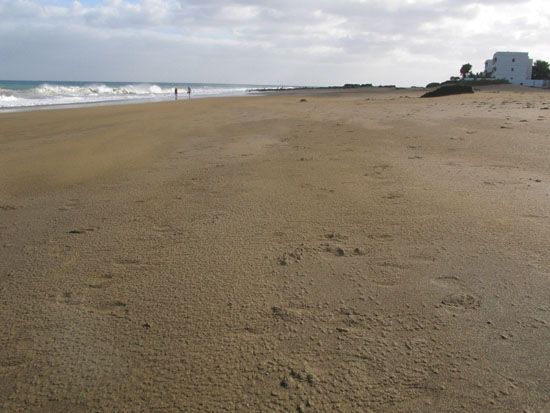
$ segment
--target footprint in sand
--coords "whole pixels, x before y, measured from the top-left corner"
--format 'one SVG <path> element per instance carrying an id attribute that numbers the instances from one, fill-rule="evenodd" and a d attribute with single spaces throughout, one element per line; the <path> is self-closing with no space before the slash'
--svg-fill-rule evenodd
<path id="1" fill-rule="evenodd" d="M 400 193 L 394 192 L 393 192 L 386 195 L 382 197 L 382 198 L 390 200 L 396 199 L 403 198 L 404 195 Z"/>
<path id="2" fill-rule="evenodd" d="M 114 300 L 108 301 L 103 302 L 97 306 L 97 310 L 108 314 L 115 317 L 122 318 L 127 316 L 129 311 L 126 303 L 119 300 Z"/>
<path id="3" fill-rule="evenodd" d="M 391 165 L 385 164 L 378 164 L 380 165 L 375 165 L 373 168 L 375 174 L 380 175 L 384 173 L 387 170 L 391 168 Z"/>
<path id="4" fill-rule="evenodd" d="M 325 251 L 333 254 L 338 257 L 342 257 L 346 256 L 346 252 L 343 247 L 337 246 L 332 246 L 328 245 L 325 247 Z"/>
<path id="5" fill-rule="evenodd" d="M 95 228 L 89 227 L 91 228 L 76 229 L 68 231 L 68 234 L 83 234 L 89 232 L 94 232 L 94 231 L 99 228 Z"/>
<path id="6" fill-rule="evenodd" d="M 69 291 L 67 291 L 57 297 L 57 302 L 67 305 L 78 305 L 82 302 L 81 301 L 76 295 Z"/>
<path id="7" fill-rule="evenodd" d="M 366 255 L 366 250 L 360 247 L 358 247 L 353 250 L 353 255 L 358 256 L 362 256 Z"/>
<path id="8" fill-rule="evenodd" d="M 388 172 L 388 170 L 392 168 L 392 166 L 387 164 L 377 164 L 379 165 L 374 165 L 372 168 L 372 173 L 367 172 L 363 175 L 369 177 L 371 177 L 375 179 L 382 180 L 388 179 L 386 172 Z"/>
<path id="9" fill-rule="evenodd" d="M 431 280 L 431 283 L 437 286 L 447 288 L 454 288 L 460 284 L 460 279 L 456 276 L 442 276 Z"/>
<path id="10" fill-rule="evenodd" d="M 119 258 L 114 261 L 115 264 L 124 266 L 129 265 L 138 265 L 140 264 L 140 260 L 139 259 L 127 258 Z"/>
<path id="11" fill-rule="evenodd" d="M 277 263 L 282 266 L 286 266 L 291 264 L 300 262 L 304 257 L 306 250 L 305 246 L 301 246 L 296 248 L 292 252 L 283 253 L 281 256 L 277 257 Z"/>
<path id="12" fill-rule="evenodd" d="M 525 218 L 536 219 L 545 219 L 549 218 L 548 216 L 533 214 L 527 214 L 522 216 Z"/>
<path id="13" fill-rule="evenodd" d="M 89 279 L 89 283 L 87 284 L 88 288 L 93 289 L 106 289 L 111 283 L 112 285 L 113 274 L 109 272 L 102 275 L 96 276 L 91 276 Z"/>
<path id="14" fill-rule="evenodd" d="M 373 268 L 374 276 L 373 282 L 378 285 L 383 286 L 394 286 L 398 285 L 403 273 L 405 266 L 401 265 L 402 264 L 386 261 L 379 263 Z"/>
<path id="15" fill-rule="evenodd" d="M 369 234 L 367 237 L 372 240 L 385 241 L 393 241 L 395 237 L 389 234 Z"/>
<path id="16" fill-rule="evenodd" d="M 76 198 L 72 198 L 74 199 L 71 199 L 66 203 L 62 206 L 58 208 L 58 210 L 63 211 L 70 211 L 74 209 L 78 209 L 81 205 L 80 204 L 80 200 Z"/>
<path id="17" fill-rule="evenodd" d="M 344 241 L 348 239 L 348 237 L 337 232 L 330 232 L 326 234 L 325 233 L 325 238 L 329 240 L 338 241 Z"/>
<path id="18" fill-rule="evenodd" d="M 410 255 L 409 260 L 406 261 L 410 263 L 411 264 L 419 265 L 428 264 L 432 264 L 436 261 L 436 257 L 430 254 L 412 254 L 414 255 Z"/>
<path id="19" fill-rule="evenodd" d="M 366 255 L 366 251 L 361 247 L 351 248 L 343 247 L 338 245 L 322 244 L 321 246 L 321 250 L 328 253 L 332 254 L 337 257 L 345 257 L 362 256 Z"/>
<path id="20" fill-rule="evenodd" d="M 12 205 L 8 205 L 4 204 L 6 205 L 0 205 L 0 210 L 5 211 L 12 211 L 17 209 L 18 208 Z"/>
<path id="21" fill-rule="evenodd" d="M 102 289 L 106 288 L 107 284 L 106 282 L 94 282 L 88 284 L 88 288 L 95 289 Z"/>
<path id="22" fill-rule="evenodd" d="M 295 321 L 299 318 L 299 314 L 297 314 L 289 310 L 277 306 L 273 306 L 271 309 L 271 314 L 276 318 L 286 322 L 291 322 Z"/>
<path id="23" fill-rule="evenodd" d="M 463 293 L 455 293 L 445 297 L 441 303 L 447 307 L 458 309 L 476 309 L 480 307 L 481 303 L 479 298 L 471 294 Z"/>
<path id="24" fill-rule="evenodd" d="M 290 368 L 287 373 L 280 381 L 280 386 L 284 389 L 289 389 L 294 388 L 301 389 L 302 385 L 306 385 L 313 386 L 318 382 L 316 375 L 311 371 L 304 369 L 298 369 Z M 305 411 L 299 405 L 297 411 Z"/>

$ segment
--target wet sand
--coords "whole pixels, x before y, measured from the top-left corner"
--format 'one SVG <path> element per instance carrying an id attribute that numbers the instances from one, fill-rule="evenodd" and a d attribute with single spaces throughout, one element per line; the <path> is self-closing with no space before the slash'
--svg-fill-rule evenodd
<path id="1" fill-rule="evenodd" d="M 434 99 L 418 99 L 422 90 L 382 90 L 282 95 L 0 114 L 0 411 L 14 411 L 346 411 L 545 412 L 550 405 L 550 91 L 493 86 L 475 94 Z"/>

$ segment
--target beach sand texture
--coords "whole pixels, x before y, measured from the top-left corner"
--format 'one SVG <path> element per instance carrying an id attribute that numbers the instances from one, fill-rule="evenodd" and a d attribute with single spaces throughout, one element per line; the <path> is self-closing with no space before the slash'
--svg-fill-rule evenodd
<path id="1" fill-rule="evenodd" d="M 384 90 L 297 94 L 0 114 L 0 411 L 86 412 L 91 411 L 329 411 L 550 412 L 550 92 L 510 87 L 492 88 L 474 94 L 434 99 L 418 99 L 422 90 Z"/>

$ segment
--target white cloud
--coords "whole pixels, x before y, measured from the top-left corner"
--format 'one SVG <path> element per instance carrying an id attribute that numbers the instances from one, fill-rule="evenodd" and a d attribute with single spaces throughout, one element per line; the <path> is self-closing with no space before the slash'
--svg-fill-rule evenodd
<path id="1" fill-rule="evenodd" d="M 34 78 L 113 80 L 156 80 L 299 84 L 337 84 L 347 82 L 397 83 L 402 85 L 422 84 L 432 80 L 441 80 L 455 73 L 463 62 L 470 61 L 476 70 L 481 70 L 482 61 L 498 49 L 530 51 L 534 58 L 550 59 L 550 50 L 545 33 L 550 25 L 550 14 L 544 0 L 199 0 L 105 0 L 100 2 L 51 0 L 0 0 L 0 78 Z"/>

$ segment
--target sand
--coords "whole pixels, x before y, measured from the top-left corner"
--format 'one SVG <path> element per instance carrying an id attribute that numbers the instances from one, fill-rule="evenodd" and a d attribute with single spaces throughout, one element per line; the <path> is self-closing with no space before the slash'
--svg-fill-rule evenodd
<path id="1" fill-rule="evenodd" d="M 475 94 L 434 99 L 418 99 L 423 90 L 367 90 L 217 99 L 0 114 L 0 411 L 86 412 L 91 411 L 233 411 L 550 412 L 550 109 L 550 91 L 491 86 Z"/>

